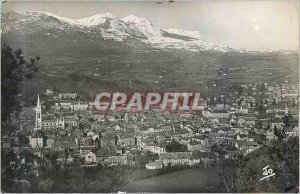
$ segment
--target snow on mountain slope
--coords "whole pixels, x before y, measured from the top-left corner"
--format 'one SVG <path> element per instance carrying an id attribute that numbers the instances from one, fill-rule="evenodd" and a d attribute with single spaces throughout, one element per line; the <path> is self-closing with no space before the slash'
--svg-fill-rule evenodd
<path id="1" fill-rule="evenodd" d="M 165 49 L 171 48 L 176 49 L 181 49 L 194 51 L 207 50 L 225 52 L 229 51 L 240 52 L 245 52 L 245 50 L 235 49 L 229 47 L 206 42 L 198 31 L 189 31 L 173 28 L 165 30 L 161 30 L 153 25 L 152 23 L 146 19 L 134 15 L 130 15 L 121 19 L 109 13 L 101 14 L 79 19 L 72 19 L 56 15 L 52 13 L 39 11 L 35 11 L 31 12 L 12 12 L 2 15 L 2 29 L 4 34 L 14 30 L 18 30 L 24 32 L 32 33 L 34 30 L 39 28 L 47 30 L 59 30 L 67 32 L 76 32 L 85 33 L 88 37 L 108 39 L 112 39 L 116 41 L 123 41 L 129 38 L 133 38 L 139 41 L 149 44 L 154 47 Z"/>
<path id="2" fill-rule="evenodd" d="M 142 33 L 147 37 L 157 36 L 161 36 L 161 30 L 153 26 L 152 23 L 144 18 L 141 18 L 134 15 L 130 15 L 126 17 L 121 20 L 125 22 L 125 23 L 129 25 L 129 27 L 133 30 L 138 31 Z"/>
<path id="3" fill-rule="evenodd" d="M 29 15 L 31 14 L 35 15 L 34 14 L 46 15 L 55 18 L 59 20 L 67 23 L 73 25 L 81 26 L 90 27 L 98 25 L 103 24 L 109 19 L 117 19 L 117 17 L 109 13 L 101 14 L 94 15 L 89 17 L 77 19 L 72 19 L 60 16 L 49 12 L 39 11 L 35 11 L 31 12 L 21 12 L 21 13 Z"/>
<path id="4" fill-rule="evenodd" d="M 169 33 L 180 35 L 185 36 L 196 39 L 200 40 L 204 39 L 203 38 L 199 31 L 190 31 L 179 29 L 174 28 L 171 28 L 163 30 Z"/>
<path id="5" fill-rule="evenodd" d="M 106 14 L 99 14 L 85 18 L 79 19 L 77 19 L 73 20 L 78 23 L 80 25 L 88 27 L 94 26 L 98 25 L 103 24 L 108 20 L 116 20 L 117 18 L 117 17 L 109 13 L 104 13 Z"/>

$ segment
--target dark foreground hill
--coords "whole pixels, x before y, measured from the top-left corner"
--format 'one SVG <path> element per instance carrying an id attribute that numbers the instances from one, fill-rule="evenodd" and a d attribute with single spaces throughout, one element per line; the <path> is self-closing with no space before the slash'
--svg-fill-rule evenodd
<path id="1" fill-rule="evenodd" d="M 249 193 L 256 192 L 254 193 L 267 192 L 273 192 L 282 193 L 286 191 L 290 192 L 294 189 L 295 190 L 299 185 L 299 140 L 297 136 L 293 138 L 289 138 L 288 145 L 288 152 L 285 153 L 284 142 L 280 142 L 276 141 L 272 145 L 268 147 L 264 147 L 258 150 L 251 153 L 242 161 L 240 173 L 237 174 L 237 179 L 235 183 L 236 192 L 245 192 Z M 267 166 L 272 169 L 275 175 L 267 179 L 260 181 L 260 179 L 264 177 L 263 174 L 263 168 Z M 286 179 L 285 171 L 286 165 L 288 170 L 287 177 Z M 285 161 L 286 153 L 288 158 L 287 163 Z M 287 183 L 288 188 L 285 187 Z"/>

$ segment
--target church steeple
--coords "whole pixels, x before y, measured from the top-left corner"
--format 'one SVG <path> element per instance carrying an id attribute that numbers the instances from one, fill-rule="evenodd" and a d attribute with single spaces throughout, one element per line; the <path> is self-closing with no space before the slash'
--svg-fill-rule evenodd
<path id="1" fill-rule="evenodd" d="M 39 95 L 38 93 L 37 105 L 36 109 L 41 109 L 41 104 L 39 96 Z"/>
<path id="2" fill-rule="evenodd" d="M 38 93 L 37 105 L 35 109 L 36 116 L 35 121 L 35 128 L 37 129 L 41 129 L 42 125 L 42 112 L 40 98 Z"/>

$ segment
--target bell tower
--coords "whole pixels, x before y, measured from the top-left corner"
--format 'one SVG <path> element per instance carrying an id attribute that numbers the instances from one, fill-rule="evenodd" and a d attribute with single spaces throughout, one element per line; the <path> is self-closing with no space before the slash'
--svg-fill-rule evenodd
<path id="1" fill-rule="evenodd" d="M 41 104 L 39 96 L 39 95 L 38 93 L 37 107 L 36 105 L 35 112 L 35 117 L 36 115 L 35 122 L 35 128 L 37 129 L 41 129 L 42 125 L 42 113 Z"/>

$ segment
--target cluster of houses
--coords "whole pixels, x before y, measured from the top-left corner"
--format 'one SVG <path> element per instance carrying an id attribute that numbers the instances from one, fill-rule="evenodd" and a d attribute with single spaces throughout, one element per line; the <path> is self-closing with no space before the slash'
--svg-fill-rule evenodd
<path id="1" fill-rule="evenodd" d="M 150 159 L 144 168 L 151 169 L 158 169 L 171 165 L 200 165 L 206 167 L 221 157 L 234 159 L 241 155 L 246 155 L 277 139 L 275 130 L 285 130 L 288 137 L 299 136 L 298 121 L 298 101 L 295 96 L 288 93 L 278 93 L 278 87 L 271 88 L 266 85 L 266 93 L 263 99 L 258 100 L 254 94 L 231 94 L 227 96 L 220 96 L 221 101 L 216 98 L 208 98 L 204 111 L 180 111 L 176 112 L 160 111 L 129 112 L 120 110 L 108 113 L 100 113 L 93 110 L 93 103 L 82 100 L 76 93 L 62 93 L 56 94 L 49 89 L 41 98 L 38 94 L 36 107 L 24 109 L 26 113 L 30 111 L 28 122 L 23 122 L 20 128 L 20 133 L 25 134 L 28 139 L 28 145 L 23 147 L 45 161 L 55 161 L 62 164 L 69 163 L 77 163 L 83 166 L 95 166 L 99 164 L 104 166 L 121 165 L 137 165 L 138 159 L 148 153 L 157 155 L 156 159 Z M 2 147 L 12 147 L 18 145 L 18 135 L 12 135 L 10 139 L 8 136 L 2 136 Z M 284 126 L 283 118 L 288 113 L 292 120 L 288 128 Z M 295 88 L 291 91 L 285 85 L 279 88 L 285 88 L 284 92 L 294 92 Z M 172 144 L 179 145 L 181 150 L 173 149 Z M 262 105 L 264 114 L 259 113 Z M 258 101 L 262 101 L 261 106 L 256 105 Z M 223 156 L 217 153 L 222 150 Z M 254 89 L 249 85 L 247 89 Z M 46 107 L 46 102 L 51 105 Z M 31 126 L 29 120 L 33 120 Z M 48 100 L 42 101 L 43 98 Z"/>

